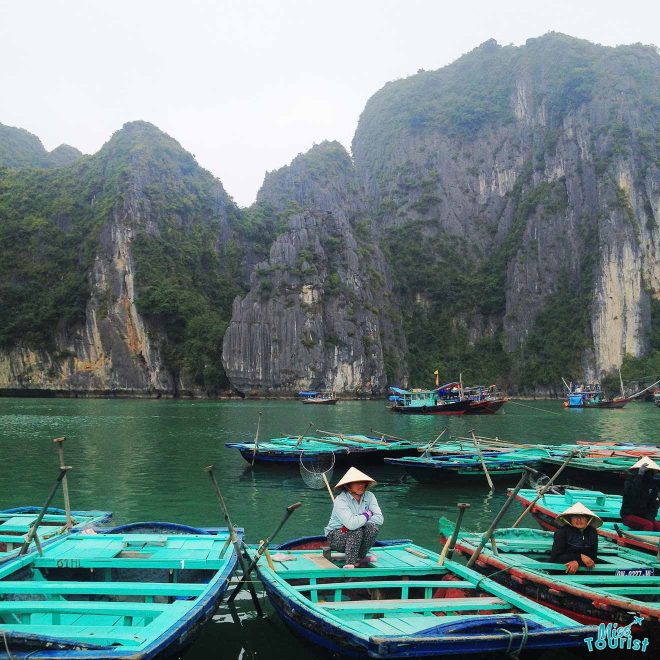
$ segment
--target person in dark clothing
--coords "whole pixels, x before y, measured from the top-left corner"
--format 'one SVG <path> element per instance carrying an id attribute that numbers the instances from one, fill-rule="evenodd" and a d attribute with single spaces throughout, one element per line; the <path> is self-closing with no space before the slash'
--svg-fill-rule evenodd
<path id="1" fill-rule="evenodd" d="M 660 476 L 660 467 L 653 460 L 645 456 L 634 464 L 630 469 L 631 474 L 626 478 L 620 513 L 623 523 L 633 530 L 650 531 L 660 531 L 660 523 L 656 520 L 660 503 L 658 496 L 658 488 L 656 479 Z"/>
<path id="2" fill-rule="evenodd" d="M 602 524 L 602 520 L 585 506 L 578 502 L 567 509 L 557 517 L 557 521 L 560 526 L 554 535 L 551 558 L 554 562 L 566 564 L 566 573 L 575 574 L 581 566 L 591 570 L 597 561 L 598 539 L 596 528 Z"/>

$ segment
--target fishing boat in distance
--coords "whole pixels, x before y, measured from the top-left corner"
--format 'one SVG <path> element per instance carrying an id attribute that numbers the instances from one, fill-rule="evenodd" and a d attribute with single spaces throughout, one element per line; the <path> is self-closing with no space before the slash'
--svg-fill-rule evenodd
<path id="1" fill-rule="evenodd" d="M 600 491 L 576 489 L 565 487 L 557 487 L 555 492 L 547 492 L 539 499 L 535 503 L 530 512 L 541 526 L 546 530 L 555 531 L 558 527 L 556 519 L 564 510 L 578 502 L 582 503 L 603 520 L 603 525 L 596 530 L 599 535 L 617 543 L 618 545 L 656 554 L 660 546 L 660 532 L 635 531 L 623 524 L 620 514 L 622 495 L 607 494 Z M 525 509 L 535 500 L 537 493 L 535 489 L 521 489 L 515 497 Z"/>
<path id="2" fill-rule="evenodd" d="M 339 401 L 334 392 L 330 391 L 301 391 L 297 393 L 303 404 L 332 405 L 334 405 Z"/>
<path id="3" fill-rule="evenodd" d="M 71 526 L 68 526 L 66 512 L 62 509 L 54 507 L 48 507 L 45 512 L 35 533 L 37 539 L 42 547 L 65 534 L 84 530 L 84 529 L 109 522 L 112 516 L 112 512 L 100 511 L 79 511 L 75 510 L 70 512 Z M 0 563 L 18 555 L 24 543 L 26 536 L 42 511 L 42 507 L 32 506 L 24 506 L 0 511 Z M 36 545 L 31 545 L 30 551 L 36 550 Z"/>
<path id="4" fill-rule="evenodd" d="M 225 528 L 212 531 L 168 523 L 140 523 L 95 534 L 73 534 L 57 540 L 43 549 L 43 555 L 35 553 L 8 561 L 0 566 L 0 627 L 4 641 L 0 657 L 37 660 L 73 658 L 84 660 L 180 657 L 193 640 L 203 624 L 211 618 L 226 589 L 237 559 Z"/>
<path id="5" fill-rule="evenodd" d="M 493 386 L 487 388 L 478 386 L 463 388 L 459 382 L 452 382 L 430 390 L 418 389 L 406 390 L 395 387 L 389 388 L 392 393 L 389 398 L 392 402 L 390 409 L 394 412 L 405 414 L 434 414 L 452 415 L 475 414 L 495 414 L 506 402 L 506 398 L 497 392 Z"/>
<path id="6" fill-rule="evenodd" d="M 583 623 L 593 625 L 611 622 L 623 627 L 631 623 L 633 616 L 644 617 L 637 636 L 652 638 L 655 642 L 660 641 L 660 604 L 657 599 L 660 592 L 660 576 L 654 572 L 660 566 L 655 558 L 650 555 L 621 547 L 604 539 L 600 539 L 597 562 L 591 571 L 582 568 L 575 574 L 566 574 L 566 564 L 553 562 L 551 556 L 554 533 L 536 529 L 510 528 L 497 530 L 494 535 L 494 550 L 485 545 L 474 565 L 476 570 L 515 591 Z M 463 556 L 470 557 L 479 546 L 483 534 L 460 531 L 454 549 Z M 454 529 L 454 523 L 442 517 L 439 523 L 441 540 L 450 537 Z"/>
<path id="7" fill-rule="evenodd" d="M 375 560 L 366 567 L 347 570 L 343 568 L 344 555 L 311 548 L 304 540 L 299 544 L 286 544 L 271 556 L 272 565 L 262 559 L 257 565 L 257 571 L 273 606 L 286 625 L 296 634 L 323 650 L 337 656 L 361 658 L 421 658 L 449 655 L 462 658 L 473 654 L 581 646 L 584 638 L 595 631 L 513 592 L 456 562 L 446 561 L 439 566 L 439 555 L 408 541 L 371 547 Z M 249 549 L 248 554 L 255 556 L 255 549 Z"/>

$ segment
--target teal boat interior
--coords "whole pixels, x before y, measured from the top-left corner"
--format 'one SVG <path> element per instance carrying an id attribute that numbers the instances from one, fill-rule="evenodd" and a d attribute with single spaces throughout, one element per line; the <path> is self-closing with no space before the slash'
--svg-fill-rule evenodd
<path id="1" fill-rule="evenodd" d="M 30 647 L 43 650 L 43 645 L 63 651 L 108 648 L 101 657 L 135 657 L 166 643 L 173 634 L 180 635 L 182 625 L 190 625 L 195 612 L 205 603 L 213 610 L 216 603 L 210 595 L 223 592 L 236 560 L 225 529 L 215 534 L 71 534 L 45 547 L 43 556 L 34 553 L 7 562 L 0 567 L 0 626 L 11 649 Z"/>

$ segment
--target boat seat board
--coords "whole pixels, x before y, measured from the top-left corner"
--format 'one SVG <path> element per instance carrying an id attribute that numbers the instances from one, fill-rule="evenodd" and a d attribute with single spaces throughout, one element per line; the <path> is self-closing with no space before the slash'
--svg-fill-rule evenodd
<path id="1" fill-rule="evenodd" d="M 319 606 L 329 610 L 366 613 L 400 611 L 404 612 L 409 611 L 419 612 L 424 611 L 462 611 L 491 609 L 504 610 L 510 610 L 511 606 L 500 598 L 494 597 L 486 597 L 482 598 L 451 598 L 429 599 L 390 599 L 374 601 L 348 601 L 319 603 Z"/>
<path id="2" fill-rule="evenodd" d="M 41 635 L 78 641 L 82 640 L 91 643 L 102 645 L 110 645 L 118 642 L 123 646 L 138 646 L 144 643 L 147 638 L 145 626 L 133 626 L 129 628 L 119 628 L 115 626 L 69 626 L 39 625 L 39 631 Z M 2 629 L 8 633 L 27 634 L 34 634 L 35 630 L 33 626 L 18 624 L 2 624 Z"/>
<path id="3" fill-rule="evenodd" d="M 92 594 L 97 595 L 153 596 L 194 597 L 201 595 L 207 587 L 207 584 L 176 583 L 132 582 L 76 582 L 64 581 L 60 582 L 42 581 L 0 581 L 0 594 L 27 594 L 50 595 Z"/>
<path id="4" fill-rule="evenodd" d="M 433 581 L 417 580 L 371 580 L 367 581 L 343 582 L 337 582 L 309 585 L 294 586 L 293 589 L 300 592 L 314 591 L 364 589 L 389 588 L 449 588 L 474 589 L 475 585 L 467 581 L 447 581 L 437 580 Z"/>
<path id="5" fill-rule="evenodd" d="M 126 616 L 141 614 L 157 615 L 177 605 L 177 603 L 168 604 L 158 603 L 125 602 L 105 601 L 68 601 L 64 600 L 52 601 L 34 601 L 18 600 L 14 601 L 4 600 L 0 602 L 0 616 L 13 613 L 75 613 Z"/>

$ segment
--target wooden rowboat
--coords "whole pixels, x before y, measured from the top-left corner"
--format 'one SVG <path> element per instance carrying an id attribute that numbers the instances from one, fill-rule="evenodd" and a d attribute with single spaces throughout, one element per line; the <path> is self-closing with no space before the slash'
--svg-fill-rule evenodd
<path id="1" fill-rule="evenodd" d="M 7 509 L 0 511 L 0 563 L 18 555 L 26 536 L 43 508 L 34 506 L 27 506 Z M 88 527 L 106 523 L 111 519 L 112 513 L 103 511 L 70 511 L 73 525 L 70 531 L 66 526 L 67 519 L 65 511 L 51 506 L 46 511 L 36 532 L 37 537 L 42 546 L 59 537 L 72 531 L 80 531 Z M 34 551 L 37 547 L 31 544 L 29 551 Z"/>
<path id="2" fill-rule="evenodd" d="M 367 568 L 342 569 L 340 556 L 323 554 L 322 550 L 288 548 L 272 555 L 273 570 L 262 557 L 257 566 L 259 576 L 276 611 L 293 632 L 327 652 L 344 657 L 396 658 L 420 658 L 453 654 L 459 657 L 480 653 L 579 646 L 586 635 L 593 634 L 594 629 L 581 626 L 571 619 L 520 596 L 458 563 L 449 560 L 440 567 L 437 554 L 408 542 L 371 548 L 377 560 Z M 254 557 L 255 549 L 248 551 Z"/>
<path id="3" fill-rule="evenodd" d="M 0 628 L 4 642 L 0 650 L 0 658 L 40 660 L 62 658 L 94 660 L 117 658 L 146 658 L 177 656 L 188 646 L 202 625 L 211 617 L 228 585 L 229 577 L 236 563 L 236 555 L 229 545 L 227 530 L 210 531 L 165 523 L 142 523 L 97 534 L 71 534 L 44 547 L 43 557 L 36 553 L 11 560 L 0 566 Z M 157 533 L 141 533 L 143 529 L 161 530 Z"/>
<path id="4" fill-rule="evenodd" d="M 474 447 L 471 455 L 439 455 L 406 457 L 394 459 L 384 458 L 385 463 L 403 468 L 406 472 L 419 481 L 443 482 L 448 479 L 477 478 L 484 480 L 484 473 L 482 460 L 474 454 Z M 547 452 L 543 449 L 522 449 L 509 452 L 480 452 L 491 478 L 517 480 L 526 465 L 532 467 L 541 463 Z"/>
<path id="5" fill-rule="evenodd" d="M 556 519 L 558 515 L 571 505 L 580 502 L 586 506 L 604 521 L 602 526 L 597 529 L 599 535 L 615 542 L 622 546 L 653 553 L 657 553 L 659 549 L 660 532 L 641 532 L 632 530 L 622 523 L 620 512 L 622 496 L 604 493 L 597 491 L 564 488 L 558 493 L 546 493 L 534 504 L 531 513 L 544 529 L 552 531 L 557 529 Z M 537 494 L 535 490 L 522 488 L 516 496 L 525 509 L 534 500 Z"/>
<path id="6" fill-rule="evenodd" d="M 306 459 L 333 454 L 337 463 L 350 463 L 381 462 L 385 456 L 394 457 L 417 453 L 417 445 L 405 440 L 394 440 L 357 434 L 350 435 L 332 435 L 321 437 L 310 437 L 312 436 L 274 438 L 257 444 L 256 451 L 254 442 L 236 443 L 225 443 L 226 448 L 238 450 L 246 461 L 266 463 L 292 463 L 297 465 L 303 452 Z"/>
<path id="7" fill-rule="evenodd" d="M 644 621 L 637 635 L 660 640 L 660 576 L 654 573 L 660 566 L 652 556 L 622 547 L 604 539 L 599 542 L 598 561 L 592 571 L 581 567 L 576 574 L 566 575 L 564 563 L 552 563 L 550 555 L 553 539 L 552 532 L 532 529 L 497 529 L 494 548 L 485 547 L 474 565 L 478 571 L 494 579 L 501 584 L 586 624 L 617 623 L 622 627 L 630 624 L 633 616 L 642 616 Z M 465 556 L 471 556 L 481 540 L 481 534 L 461 531 L 456 542 L 456 551 Z M 455 526 L 450 520 L 440 518 L 440 538 L 449 538 Z"/>

